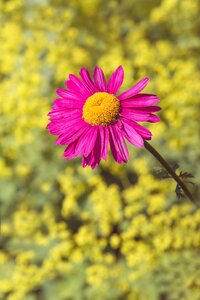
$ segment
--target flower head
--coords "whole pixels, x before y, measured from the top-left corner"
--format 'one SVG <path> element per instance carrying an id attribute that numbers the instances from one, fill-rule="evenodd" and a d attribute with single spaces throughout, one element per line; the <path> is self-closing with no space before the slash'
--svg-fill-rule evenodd
<path id="1" fill-rule="evenodd" d="M 50 122 L 47 127 L 51 134 L 58 135 L 56 144 L 67 145 L 63 155 L 68 160 L 82 155 L 82 163 L 83 167 L 90 165 L 93 169 L 97 167 L 101 159 L 106 160 L 108 152 L 109 145 L 114 158 L 119 163 L 128 162 L 129 156 L 126 144 L 125 139 L 135 146 L 140 147 L 144 147 L 144 140 L 150 140 L 152 135 L 150 131 L 136 122 L 159 122 L 159 117 L 153 114 L 161 109 L 157 106 L 153 106 L 159 101 L 157 95 L 139 93 L 145 88 L 149 81 L 149 77 L 141 80 L 131 88 L 117 96 L 118 91 L 124 79 L 124 72 L 122 66 L 119 66 L 111 76 L 107 84 L 102 68 L 95 67 L 94 72 L 94 79 L 93 81 L 87 69 L 82 68 L 80 72 L 81 79 L 71 74 L 66 82 L 67 89 L 58 89 L 57 94 L 61 97 L 55 100 L 51 112 L 48 114 L 50 118 Z"/>

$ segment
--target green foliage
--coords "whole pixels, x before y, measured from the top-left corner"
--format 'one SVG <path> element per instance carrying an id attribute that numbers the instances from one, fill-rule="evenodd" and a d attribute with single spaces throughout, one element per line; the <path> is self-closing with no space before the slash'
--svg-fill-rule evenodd
<path id="1" fill-rule="evenodd" d="M 53 145 L 55 139 L 44 129 L 48 121 L 46 116 L 55 97 L 55 88 L 63 86 L 68 73 L 78 74 L 79 69 L 84 66 L 91 70 L 97 63 L 105 70 L 107 77 L 120 63 L 124 66 L 125 74 L 124 90 L 143 76 L 151 77 L 151 83 L 146 90 L 159 95 L 162 121 L 158 124 L 150 126 L 153 136 L 152 144 L 164 155 L 171 164 L 178 161 L 182 170 L 194 173 L 197 182 L 200 174 L 198 141 L 199 137 L 199 96 L 198 87 L 200 78 L 198 69 L 199 31 L 198 0 L 151 0 L 147 1 L 63 0 L 16 0 L 8 1 L 0 0 L 1 45 L 0 68 L 0 95 L 1 107 L 0 130 L 1 143 L 0 174 L 1 227 L 0 246 L 0 300 L 76 300 L 89 299 L 106 300 L 112 299 L 143 300 L 199 300 L 200 290 L 199 252 L 200 242 L 200 210 L 186 199 L 178 200 L 174 192 L 175 184 L 170 180 L 157 180 L 152 172 L 157 162 L 144 150 L 130 148 L 130 162 L 126 165 L 117 165 L 111 157 L 96 170 L 82 169 L 80 159 L 68 162 L 61 158 L 62 147 Z M 196 186 L 193 192 L 198 202 L 199 194 Z"/>

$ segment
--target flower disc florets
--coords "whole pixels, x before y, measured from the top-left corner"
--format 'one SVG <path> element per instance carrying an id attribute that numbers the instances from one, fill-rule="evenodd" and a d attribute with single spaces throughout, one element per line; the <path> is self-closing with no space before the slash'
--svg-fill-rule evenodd
<path id="1" fill-rule="evenodd" d="M 112 124 L 117 120 L 120 110 L 120 103 L 118 99 L 112 94 L 111 94 L 104 92 L 98 92 L 91 95 L 93 96 L 88 97 L 83 107 L 83 119 L 88 123 L 92 125 L 97 125 L 106 126 Z"/>

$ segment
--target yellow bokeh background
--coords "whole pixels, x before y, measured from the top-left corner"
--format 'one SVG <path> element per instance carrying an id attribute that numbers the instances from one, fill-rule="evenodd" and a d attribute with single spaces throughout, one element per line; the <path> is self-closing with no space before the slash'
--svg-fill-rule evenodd
<path id="1" fill-rule="evenodd" d="M 64 147 L 54 145 L 55 137 L 51 136 L 45 128 L 48 122 L 47 118 L 57 87 L 63 87 L 69 73 L 77 75 L 81 67 L 87 67 L 91 72 L 96 64 L 102 67 L 108 77 L 118 65 L 123 65 L 125 72 L 124 90 L 143 77 L 150 77 L 151 81 L 145 91 L 159 95 L 161 108 L 161 123 L 147 125 L 153 133 L 152 145 L 163 154 L 170 164 L 179 164 L 179 170 L 193 173 L 195 185 L 189 185 L 196 201 L 200 203 L 198 183 L 200 177 L 199 126 L 199 87 L 200 77 L 198 56 L 200 47 L 199 32 L 199 4 L 198 0 L 31 0 L 0 0 L 0 116 L 0 151 L 0 210 L 1 223 L 0 246 L 0 300 L 121 300 L 200 300 L 200 230 L 200 210 L 185 198 L 178 199 L 174 191 L 176 184 L 170 179 L 161 180 L 156 177 L 154 171 L 160 166 L 145 149 L 136 149 L 129 145 L 130 159 L 128 165 L 118 165 L 111 156 L 94 171 L 89 168 L 82 168 L 80 159 L 65 161 L 61 156 Z"/>

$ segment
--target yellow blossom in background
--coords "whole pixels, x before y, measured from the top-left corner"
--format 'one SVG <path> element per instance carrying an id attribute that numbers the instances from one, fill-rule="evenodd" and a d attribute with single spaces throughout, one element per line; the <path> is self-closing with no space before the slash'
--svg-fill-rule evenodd
<path id="1" fill-rule="evenodd" d="M 157 162 L 143 149 L 134 149 L 129 144 L 130 158 L 129 164 L 117 165 L 111 157 L 94 171 L 81 168 L 79 159 L 69 162 L 61 158 L 62 149 L 53 145 L 54 138 L 45 130 L 48 121 L 46 116 L 55 97 L 55 87 L 63 87 L 68 73 L 78 74 L 80 67 L 86 67 L 91 71 L 96 64 L 102 67 L 107 76 L 119 65 L 123 65 L 125 72 L 124 90 L 146 75 L 152 80 L 145 92 L 159 95 L 161 110 L 161 121 L 154 126 L 148 125 L 153 133 L 152 144 L 164 155 L 171 165 L 179 163 L 179 170 L 193 173 L 195 186 L 188 184 L 197 202 L 200 198 L 198 183 L 200 177 L 199 156 L 199 83 L 198 55 L 200 44 L 198 36 L 199 28 L 198 0 L 152 0 L 148 1 L 62 0 L 14 0 L 8 1 L 0 0 L 1 45 L 0 66 L 0 135 L 1 139 L 0 178 L 0 215 L 1 223 L 0 246 L 0 300 L 70 300 L 95 299 L 159 300 L 163 299 L 184 300 L 199 300 L 200 290 L 199 252 L 200 242 L 200 210 L 184 198 L 178 199 L 175 193 L 176 184 L 170 179 L 160 179 L 156 176 Z"/>

